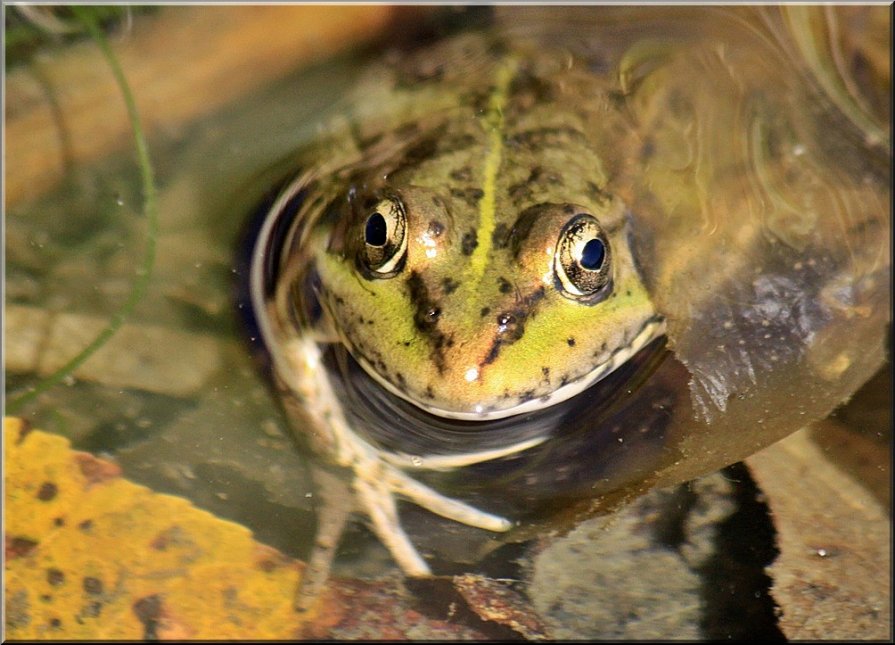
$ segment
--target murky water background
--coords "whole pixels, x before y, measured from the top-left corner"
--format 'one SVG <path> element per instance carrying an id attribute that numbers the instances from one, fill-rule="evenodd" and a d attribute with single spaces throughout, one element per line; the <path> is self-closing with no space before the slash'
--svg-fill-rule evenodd
<path id="1" fill-rule="evenodd" d="M 312 526 L 310 490 L 301 458 L 295 453 L 277 404 L 250 359 L 233 301 L 237 239 L 254 205 L 270 187 L 265 171 L 310 136 L 335 107 L 361 61 L 346 58 L 297 73 L 201 121 L 155 130 L 149 141 L 159 187 L 160 232 L 151 288 L 121 332 L 74 377 L 39 398 L 23 412 L 37 426 L 71 438 L 75 447 L 115 456 L 127 476 L 154 489 L 189 496 L 201 506 L 255 527 L 257 535 L 298 556 Z M 146 247 L 146 224 L 142 217 L 139 177 L 130 149 L 92 165 L 73 167 L 59 189 L 32 203 L 12 205 L 6 217 L 7 393 L 18 392 L 52 371 L 88 343 L 125 299 Z"/>
<path id="2" fill-rule="evenodd" d="M 201 507 L 249 526 L 260 540 L 304 559 L 314 528 L 314 499 L 304 457 L 296 452 L 275 398 L 251 361 L 233 305 L 235 248 L 248 215 L 279 175 L 282 159 L 317 133 L 319 126 L 338 111 L 364 60 L 360 55 L 348 55 L 296 72 L 201 119 L 154 128 L 149 143 L 160 189 L 158 253 L 150 290 L 119 334 L 72 378 L 43 395 L 21 412 L 38 427 L 70 437 L 75 447 L 111 456 L 122 466 L 126 477 L 160 491 L 186 496 Z M 59 188 L 37 199 L 6 204 L 5 350 L 6 394 L 13 395 L 50 373 L 91 340 L 126 297 L 145 246 L 146 224 L 141 216 L 138 172 L 128 149 L 91 164 L 73 164 Z M 886 378 L 879 377 L 839 416 L 865 439 L 887 446 L 891 404 Z M 360 528 L 354 528 L 337 566 L 350 575 L 375 574 L 392 566 L 386 552 Z M 878 473 L 880 463 L 867 469 Z"/>

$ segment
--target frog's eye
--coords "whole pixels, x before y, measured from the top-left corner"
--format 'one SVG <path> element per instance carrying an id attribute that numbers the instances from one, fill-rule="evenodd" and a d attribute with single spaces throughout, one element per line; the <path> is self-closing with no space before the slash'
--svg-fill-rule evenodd
<path id="1" fill-rule="evenodd" d="M 572 299 L 592 302 L 598 297 L 608 293 L 611 282 L 611 256 L 608 240 L 596 219 L 589 215 L 580 213 L 567 223 L 560 234 L 554 259 L 554 270 L 563 294 Z"/>
<path id="2" fill-rule="evenodd" d="M 407 252 L 406 217 L 402 204 L 394 199 L 382 199 L 368 213 L 363 226 L 364 246 L 362 256 L 365 266 L 381 277 L 390 277 L 399 267 Z"/>

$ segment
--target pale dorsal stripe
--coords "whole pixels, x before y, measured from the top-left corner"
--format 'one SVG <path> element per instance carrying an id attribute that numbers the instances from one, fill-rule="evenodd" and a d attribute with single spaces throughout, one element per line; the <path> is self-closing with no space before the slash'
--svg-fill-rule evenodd
<path id="1" fill-rule="evenodd" d="M 468 266 L 475 280 L 480 280 L 484 273 L 492 243 L 492 236 L 495 228 L 496 182 L 502 159 L 504 144 L 504 117 L 503 112 L 507 102 L 510 84 L 515 74 L 518 64 L 515 59 L 509 58 L 500 62 L 496 68 L 494 89 L 489 99 L 488 108 L 484 118 L 484 125 L 489 135 L 482 182 L 483 195 L 479 203 L 479 220 L 477 234 L 477 245 L 470 258 Z"/>

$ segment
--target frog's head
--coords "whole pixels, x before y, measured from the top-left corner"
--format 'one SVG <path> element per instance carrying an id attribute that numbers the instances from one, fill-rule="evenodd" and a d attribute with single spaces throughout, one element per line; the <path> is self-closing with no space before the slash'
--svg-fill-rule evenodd
<path id="1" fill-rule="evenodd" d="M 615 368 L 660 333 L 662 327 L 637 273 L 629 244 L 626 212 L 622 201 L 610 194 L 598 133 L 558 91 L 551 102 L 531 91 L 513 63 L 496 65 L 480 100 L 461 101 L 393 130 L 407 137 L 391 148 L 389 136 L 374 137 L 346 190 L 323 218 L 314 246 L 321 301 L 338 336 L 370 374 L 394 392 L 432 413 L 460 419 L 500 418 L 566 400 Z"/>
<path id="2" fill-rule="evenodd" d="M 660 325 L 636 271 L 627 238 L 627 220 L 621 202 L 601 191 L 573 188 L 570 200 L 504 186 L 512 175 L 523 172 L 506 163 L 504 179 L 479 189 L 469 166 L 436 168 L 424 165 L 390 175 L 374 189 L 353 191 L 323 231 L 325 251 L 318 256 L 319 296 L 335 331 L 361 365 L 388 389 L 432 413 L 459 419 L 490 419 L 528 411 L 565 400 L 616 368 L 660 332 Z M 559 171 L 525 168 L 524 175 Z"/>

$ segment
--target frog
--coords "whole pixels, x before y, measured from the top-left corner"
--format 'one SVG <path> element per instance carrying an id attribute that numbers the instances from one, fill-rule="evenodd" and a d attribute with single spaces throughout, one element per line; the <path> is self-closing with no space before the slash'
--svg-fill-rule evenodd
<path id="1" fill-rule="evenodd" d="M 607 170 L 585 132 L 586 121 L 560 97 L 536 96 L 550 91 L 543 79 L 561 60 L 537 70 L 520 54 L 508 55 L 487 39 L 472 37 L 458 39 L 436 56 L 477 61 L 474 82 L 460 70 L 440 75 L 436 86 L 418 82 L 401 90 L 407 95 L 398 116 L 403 140 L 385 137 L 370 144 L 349 128 L 345 132 L 351 143 L 329 144 L 360 161 L 338 160 L 335 175 L 350 173 L 348 192 L 301 220 L 304 250 L 289 259 L 305 279 L 282 278 L 272 301 L 269 321 L 290 320 L 297 324 L 266 330 L 277 341 L 276 368 L 317 445 L 316 449 L 350 472 L 352 496 L 406 575 L 427 576 L 431 571 L 400 526 L 394 504 L 398 495 L 449 519 L 494 532 L 508 531 L 514 522 L 446 496 L 414 480 L 415 463 L 429 469 L 456 469 L 522 452 L 547 438 L 536 435 L 503 447 L 442 455 L 397 453 L 376 445 L 353 427 L 322 363 L 321 346 L 341 344 L 378 385 L 432 416 L 472 423 L 523 415 L 572 398 L 608 374 L 663 333 L 663 321 L 649 301 L 629 246 L 629 218 L 624 202 L 609 191 Z M 280 213 L 317 178 L 304 174 L 284 190 L 271 212 Z M 443 105 L 433 114 L 414 114 L 414 104 Z M 468 97 L 458 105 L 455 98 L 461 91 Z M 312 323 L 306 311 L 319 309 Z M 370 168 L 370 157 L 384 159 Z"/>
<path id="2" fill-rule="evenodd" d="M 323 587 L 345 524 L 355 512 L 363 516 L 407 577 L 430 577 L 432 569 L 403 527 L 399 499 L 455 523 L 496 535 L 515 532 L 530 505 L 549 515 L 571 506 L 593 513 L 592 497 L 686 480 L 741 458 L 804 425 L 807 412 L 820 419 L 879 366 L 858 349 L 883 344 L 881 320 L 869 306 L 888 285 L 881 250 L 871 243 L 845 254 L 828 245 L 838 227 L 836 216 L 821 217 L 813 228 L 797 218 L 771 218 L 789 191 L 837 191 L 837 199 L 874 205 L 881 200 L 880 184 L 862 169 L 828 186 L 812 175 L 829 154 L 809 119 L 804 132 L 778 116 L 785 101 L 750 88 L 767 80 L 762 70 L 721 78 L 749 100 L 749 148 L 738 158 L 716 129 L 707 137 L 693 116 L 700 108 L 714 120 L 742 119 L 742 102 L 723 102 L 675 66 L 721 62 L 725 74 L 740 64 L 721 47 L 700 48 L 705 16 L 691 13 L 676 40 L 640 39 L 639 29 L 606 31 L 607 49 L 572 43 L 555 47 L 549 23 L 543 35 L 510 29 L 461 33 L 408 57 L 397 55 L 372 66 L 353 92 L 346 116 L 289 162 L 300 169 L 272 203 L 254 247 L 249 290 L 285 408 L 312 453 L 319 500 L 318 533 L 296 599 L 296 609 L 307 610 Z M 817 391 L 802 401 L 770 409 L 792 390 L 793 375 Z M 854 230 L 869 242 L 884 220 L 870 206 Z M 507 503 L 453 492 L 473 488 L 486 479 Z M 860 344 L 829 342 L 848 325 L 860 326 Z M 725 30 L 749 16 L 734 12 L 720 20 Z"/>

